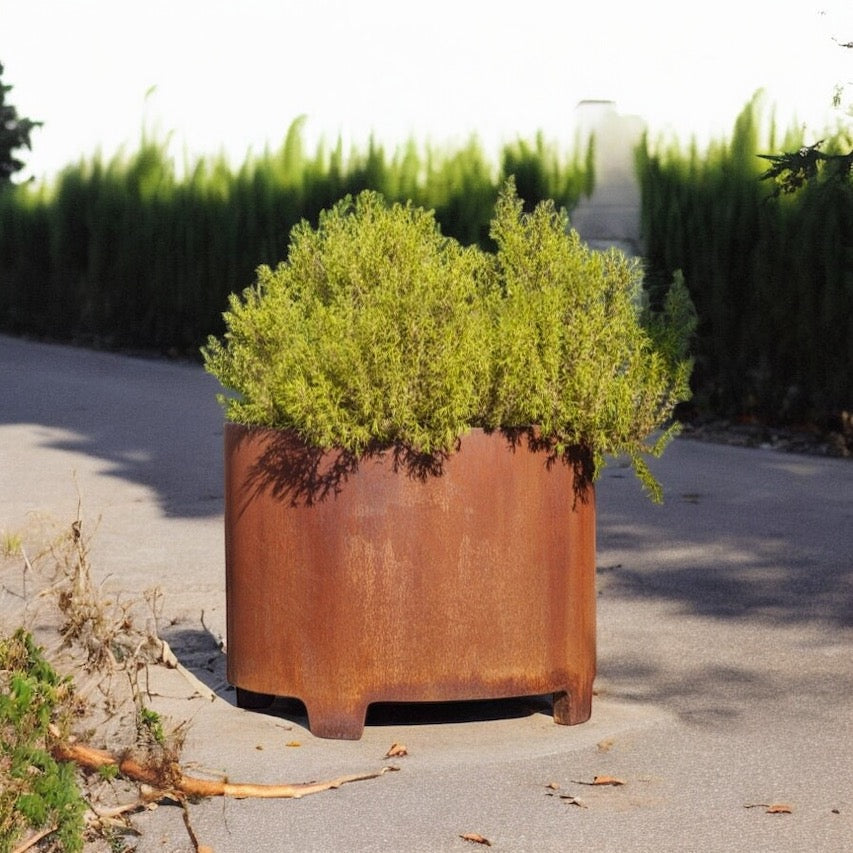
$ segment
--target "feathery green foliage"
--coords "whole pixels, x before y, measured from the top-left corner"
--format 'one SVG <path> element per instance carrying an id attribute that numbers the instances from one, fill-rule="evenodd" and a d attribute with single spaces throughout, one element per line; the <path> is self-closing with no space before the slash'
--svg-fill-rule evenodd
<path id="1" fill-rule="evenodd" d="M 478 280 L 484 276 L 485 258 L 481 253 L 442 236 L 431 214 L 410 204 L 386 207 L 380 195 L 366 190 L 355 199 L 347 198 L 322 215 L 316 231 L 305 222 L 293 230 L 288 261 L 275 268 L 260 267 L 256 286 L 230 301 L 226 345 L 211 337 L 205 353 L 208 369 L 240 396 L 227 399 L 228 418 L 239 422 L 297 429 L 309 443 L 324 447 L 341 446 L 357 453 L 374 444 L 403 443 L 424 454 L 448 447 L 478 413 L 480 389 L 488 383 L 487 318 L 478 316 Z"/>
<path id="2" fill-rule="evenodd" d="M 661 314 L 640 313 L 641 272 L 637 263 L 615 250 L 600 252 L 589 249 L 569 227 L 565 212 L 558 212 L 552 202 L 540 203 L 530 215 L 522 212 L 522 202 L 510 191 L 499 199 L 491 232 L 497 244 L 498 283 L 502 293 L 493 339 L 494 376 L 488 419 L 491 426 L 516 427 L 535 424 L 559 452 L 575 446 L 587 448 L 593 456 L 594 470 L 599 472 L 606 454 L 628 454 L 643 484 L 655 500 L 661 500 L 661 490 L 642 458 L 644 453 L 659 455 L 677 428 L 671 426 L 655 443 L 648 443 L 649 436 L 668 421 L 677 403 L 688 398 L 691 365 L 686 346 L 695 328 L 695 315 L 682 279 L 676 277 Z"/>
<path id="3" fill-rule="evenodd" d="M 510 180 L 498 198 L 490 234 L 498 248 L 495 254 L 443 237 L 432 215 L 410 204 L 386 206 L 379 194 L 368 192 L 346 199 L 321 216 L 316 231 L 306 222 L 294 229 L 288 259 L 275 269 L 260 267 L 256 285 L 230 300 L 224 341 L 211 336 L 204 352 L 206 366 L 233 395 L 222 397 L 228 418 L 237 422 L 296 430 L 312 446 L 345 448 L 357 454 L 373 446 L 403 445 L 419 453 L 449 452 L 460 435 L 472 427 L 517 429 L 536 426 L 542 439 L 559 454 L 581 446 L 599 469 L 606 453 L 627 453 L 655 500 L 661 493 L 641 456 L 660 452 L 671 432 L 652 445 L 647 437 L 667 422 L 677 401 L 687 398 L 690 364 L 685 347 L 696 323 L 683 283 L 677 279 L 662 314 L 645 318 L 639 306 L 640 272 L 638 266 L 616 251 L 600 253 L 586 247 L 551 201 L 526 214 Z"/>

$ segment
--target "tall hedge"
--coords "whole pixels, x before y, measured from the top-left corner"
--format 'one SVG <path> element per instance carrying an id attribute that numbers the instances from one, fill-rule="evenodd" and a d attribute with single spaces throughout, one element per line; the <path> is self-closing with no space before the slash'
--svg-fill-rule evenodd
<path id="1" fill-rule="evenodd" d="M 261 263 L 273 265 L 285 257 L 291 228 L 303 219 L 315 224 L 319 213 L 345 195 L 371 188 L 393 201 L 409 201 L 433 210 L 444 234 L 467 244 L 489 244 L 489 224 L 507 168 L 536 178 L 534 186 L 523 185 L 532 202 L 549 197 L 571 209 L 592 179 L 586 163 L 577 155 L 557 151 L 540 137 L 531 145 L 522 142 L 506 147 L 498 167 L 489 162 L 476 138 L 458 150 L 423 149 L 411 141 L 391 154 L 372 139 L 365 151 L 344 152 L 340 142 L 330 148 L 321 143 L 312 154 L 305 151 L 301 118 L 291 124 L 280 149 L 248 160 L 236 171 L 222 158 L 200 159 L 179 176 L 163 142 L 143 135 L 137 152 L 107 160 L 99 157 L 67 167 L 51 185 L 23 185 L 0 194 L 0 329 L 112 347 L 139 347 L 195 354 L 209 334 L 220 332 L 228 294 L 244 289 Z"/>
<path id="2" fill-rule="evenodd" d="M 642 189 L 642 220 L 648 278 L 653 296 L 656 282 L 668 282 L 675 270 L 682 269 L 700 318 L 696 352 L 695 389 L 698 406 L 717 415 L 788 421 L 823 421 L 853 407 L 853 186 L 847 181 L 814 182 L 798 193 L 773 197 L 772 187 L 758 178 L 768 164 L 758 155 L 796 149 L 803 141 L 794 131 L 780 139 L 773 126 L 762 125 L 760 103 L 757 97 L 738 116 L 730 140 L 716 143 L 700 156 L 694 145 L 686 150 L 676 145 L 655 149 L 647 140 L 639 147 L 637 160 Z M 846 144 L 841 130 L 836 144 Z"/>

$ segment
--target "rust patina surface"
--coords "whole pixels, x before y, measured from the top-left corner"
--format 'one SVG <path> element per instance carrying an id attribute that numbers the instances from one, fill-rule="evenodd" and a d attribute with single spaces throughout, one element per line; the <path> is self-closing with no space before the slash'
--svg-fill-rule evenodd
<path id="1" fill-rule="evenodd" d="M 438 463 L 387 452 L 360 459 L 306 449 L 291 432 L 226 425 L 226 550 L 228 677 L 248 706 L 258 693 L 294 697 L 305 702 L 312 734 L 354 740 L 362 735 L 367 706 L 374 702 L 456 701 L 554 693 L 554 720 L 565 725 L 589 719 L 595 664 L 595 491 L 578 468 L 531 448 L 529 439 L 475 430 L 463 437 L 458 450 Z"/>

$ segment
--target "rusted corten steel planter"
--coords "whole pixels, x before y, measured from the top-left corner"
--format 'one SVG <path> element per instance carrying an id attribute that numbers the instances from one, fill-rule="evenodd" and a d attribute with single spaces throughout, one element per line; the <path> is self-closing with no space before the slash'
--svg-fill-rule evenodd
<path id="1" fill-rule="evenodd" d="M 304 447 L 292 432 L 225 425 L 228 680 L 238 688 L 238 704 L 254 708 L 275 696 L 297 697 L 305 703 L 312 733 L 321 737 L 359 739 L 369 703 L 471 700 L 554 693 L 554 721 L 571 726 L 589 719 L 595 663 L 595 490 L 578 468 L 531 449 L 527 438 L 514 441 L 499 433 L 469 432 L 436 472 L 388 451 L 357 460 Z"/>

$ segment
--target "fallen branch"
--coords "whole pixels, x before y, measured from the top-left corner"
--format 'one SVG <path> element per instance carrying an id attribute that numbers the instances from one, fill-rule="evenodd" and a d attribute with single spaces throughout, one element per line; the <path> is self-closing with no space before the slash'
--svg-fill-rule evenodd
<path id="1" fill-rule="evenodd" d="M 191 797 L 276 798 L 300 798 L 304 796 L 338 788 L 347 783 L 371 779 L 399 769 L 393 766 L 386 766 L 377 771 L 366 773 L 341 776 L 330 780 L 306 783 L 271 785 L 244 783 L 232 783 L 222 780 L 208 780 L 184 775 L 176 764 L 166 769 L 147 767 L 131 757 L 120 758 L 109 752 L 83 744 L 70 744 L 59 742 L 52 749 L 55 759 L 62 761 L 71 761 L 88 770 L 96 771 L 102 768 L 115 766 L 124 777 L 165 791 Z"/>

